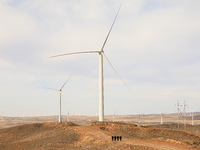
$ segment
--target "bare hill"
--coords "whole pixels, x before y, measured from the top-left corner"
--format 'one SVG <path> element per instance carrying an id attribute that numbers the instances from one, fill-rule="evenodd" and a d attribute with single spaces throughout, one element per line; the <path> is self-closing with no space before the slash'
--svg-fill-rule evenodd
<path id="1" fill-rule="evenodd" d="M 192 133 L 181 131 L 166 129 L 159 129 L 148 127 L 139 126 L 131 124 L 120 123 L 102 122 L 94 122 L 87 126 L 83 125 L 78 125 L 71 123 L 61 123 L 50 122 L 44 123 L 29 124 L 17 126 L 9 128 L 0 129 L 0 149 L 50 149 L 48 150 L 55 149 L 130 149 L 149 150 L 162 149 L 167 150 L 171 149 L 175 150 L 190 149 L 200 149 L 200 134 Z M 114 135 L 122 135 L 122 141 L 112 141 L 111 136 Z"/>

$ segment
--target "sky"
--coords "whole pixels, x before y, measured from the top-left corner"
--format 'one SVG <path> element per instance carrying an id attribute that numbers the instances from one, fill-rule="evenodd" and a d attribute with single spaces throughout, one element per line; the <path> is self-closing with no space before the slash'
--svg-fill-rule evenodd
<path id="1" fill-rule="evenodd" d="M 98 54 L 87 54 L 73 55 L 54 58 L 49 58 L 50 56 L 78 51 L 97 50 L 101 48 L 111 26 L 120 4 L 120 0 L 45 0 L 41 1 L 37 0 L 0 0 L 0 115 L 7 116 L 30 116 L 57 115 L 59 106 L 59 93 L 45 88 L 55 88 L 59 89 L 69 77 L 72 73 L 72 76 L 63 89 L 62 93 L 63 97 L 62 102 L 62 114 L 66 116 L 69 111 L 71 115 L 89 115 L 93 116 L 98 115 L 99 93 L 98 94 L 99 82 L 99 58 Z M 200 8 L 200 0 L 123 0 L 121 3 L 121 8 L 118 16 L 104 49 L 105 54 L 114 67 L 131 91 L 130 92 L 105 60 L 103 65 L 104 69 L 104 93 L 105 115 L 111 115 L 116 112 L 116 115 L 143 114 L 162 113 L 174 113 L 177 111 L 176 104 L 178 100 L 181 106 L 186 101 L 188 112 L 193 112 L 200 111 L 200 58 Z M 183 111 L 183 105 L 179 108 Z"/>

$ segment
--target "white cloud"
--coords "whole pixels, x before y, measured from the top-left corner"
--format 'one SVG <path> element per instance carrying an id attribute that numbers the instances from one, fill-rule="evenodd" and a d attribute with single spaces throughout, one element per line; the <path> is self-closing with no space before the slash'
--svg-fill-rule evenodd
<path id="1" fill-rule="evenodd" d="M 71 73 L 73 73 L 72 83 L 69 89 L 72 94 L 68 94 L 69 98 L 74 100 L 71 103 L 70 108 L 79 109 L 82 113 L 95 115 L 98 108 L 98 54 L 84 55 L 76 55 L 69 57 L 64 57 L 49 59 L 50 56 L 63 53 L 86 50 L 97 50 L 101 47 L 108 31 L 114 18 L 120 2 L 112 0 L 106 1 L 97 0 L 65 1 L 58 0 L 42 1 L 37 0 L 29 1 L 21 1 L 5 0 L 0 2 L 0 50 L 1 56 L 0 63 L 1 83 L 0 90 L 4 89 L 4 94 L 0 96 L 0 100 L 6 99 L 5 106 L 2 110 L 9 114 L 9 103 L 15 104 L 16 100 L 22 103 L 30 97 L 29 102 L 42 114 L 48 114 L 51 110 L 45 107 L 45 111 L 38 110 L 36 106 L 42 99 L 49 99 L 52 103 L 49 104 L 49 108 L 53 108 L 54 96 L 50 97 L 44 94 L 38 87 L 47 86 L 57 86 L 62 84 Z M 198 79 L 200 74 L 199 70 L 200 64 L 199 58 L 200 54 L 199 50 L 200 30 L 200 11 L 198 7 L 200 2 L 198 0 L 186 1 L 145 0 L 137 1 L 127 0 L 122 2 L 122 6 L 118 17 L 105 47 L 105 53 L 117 71 L 126 82 L 133 92 L 129 94 L 126 88 L 117 77 L 112 69 L 104 59 L 104 67 L 105 91 L 106 112 L 109 113 L 110 108 L 121 107 L 121 113 L 152 112 L 152 113 L 164 110 L 167 112 L 167 108 L 176 103 L 177 97 L 183 97 L 190 101 L 190 105 L 195 107 L 190 99 L 192 96 L 199 104 L 200 96 L 197 92 L 200 84 Z M 83 104 L 92 102 L 94 108 L 90 110 L 88 106 Z M 82 103 L 81 108 L 75 107 L 76 103 Z M 27 102 L 19 109 L 25 109 Z M 12 109 L 19 111 L 13 104 Z M 16 93 L 23 93 L 23 89 L 27 91 L 22 95 Z M 13 92 L 13 96 L 5 96 Z M 144 103 L 150 104 L 143 107 Z M 154 106 L 157 102 L 159 107 Z M 45 105 L 46 100 L 41 107 Z M 71 111 L 75 113 L 76 109 Z M 197 111 L 198 107 L 193 110 Z"/>

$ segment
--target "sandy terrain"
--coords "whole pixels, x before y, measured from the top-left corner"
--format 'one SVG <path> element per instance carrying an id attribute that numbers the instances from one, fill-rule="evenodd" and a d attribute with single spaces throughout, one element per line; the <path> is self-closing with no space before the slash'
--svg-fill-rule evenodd
<path id="1" fill-rule="evenodd" d="M 142 115 L 115 115 L 115 116 L 114 120 L 118 122 L 141 125 L 144 126 L 152 126 L 158 128 L 166 128 L 178 130 L 177 119 L 177 114 L 164 114 L 163 117 L 163 125 L 160 125 L 160 123 L 161 119 L 159 114 L 154 114 L 146 115 L 140 114 Z M 0 129 L 14 126 L 18 125 L 27 124 L 39 123 L 48 122 L 57 122 L 58 120 L 58 116 L 47 116 L 27 117 L 9 117 L 3 116 L 3 121 L 1 118 L 0 121 Z M 62 118 L 63 122 L 67 122 L 68 120 L 76 124 L 83 125 L 88 125 L 92 122 L 94 122 L 98 121 L 98 116 L 69 116 L 69 119 L 68 116 L 63 115 Z M 187 123 L 186 131 L 198 133 L 200 133 L 200 115 L 199 113 L 195 113 L 193 122 L 194 124 L 195 125 L 191 126 L 192 122 L 192 118 L 188 112 L 186 119 L 186 125 Z M 105 121 L 108 122 L 112 122 L 113 120 L 113 116 L 105 116 Z M 184 130 L 183 123 L 184 123 L 183 118 L 180 117 L 180 121 L 179 119 L 180 125 L 180 130 Z"/>
<path id="2" fill-rule="evenodd" d="M 50 149 L 98 149 L 127 149 L 150 150 L 154 150 L 158 149 L 167 150 L 179 150 L 200 149 L 200 134 L 182 131 L 167 129 L 161 129 L 149 127 L 145 127 L 132 124 L 105 122 L 91 122 L 90 125 L 78 125 L 68 122 L 70 123 L 62 122 L 64 123 L 48 122 L 46 123 L 38 123 L 15 126 L 15 127 L 0 129 L 0 149 Z M 111 136 L 114 135 L 122 135 L 122 141 L 112 141 Z"/>

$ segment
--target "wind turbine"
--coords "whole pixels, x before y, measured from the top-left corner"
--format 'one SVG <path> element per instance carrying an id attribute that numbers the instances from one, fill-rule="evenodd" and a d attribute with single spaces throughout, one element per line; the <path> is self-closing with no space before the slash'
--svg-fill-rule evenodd
<path id="1" fill-rule="evenodd" d="M 113 122 L 115 122 L 115 115 L 117 111 L 113 114 Z"/>
<path id="2" fill-rule="evenodd" d="M 104 53 L 104 48 L 109 36 L 115 22 L 119 12 L 121 5 L 120 6 L 115 17 L 110 29 L 106 37 L 106 38 L 103 43 L 102 47 L 98 50 L 90 51 L 86 51 L 70 53 L 63 54 L 52 56 L 50 58 L 62 56 L 69 55 L 85 53 L 98 53 L 99 55 L 99 121 L 104 121 L 104 94 L 103 77 L 103 56 L 109 64 L 118 76 L 123 83 L 124 83 L 126 87 L 130 90 L 122 79 L 114 68 L 111 64 L 110 62 Z"/>
<path id="3" fill-rule="evenodd" d="M 47 89 L 59 91 L 59 120 L 58 118 L 59 123 L 62 123 L 61 112 L 61 96 L 62 90 L 65 85 L 68 81 L 72 75 L 67 79 L 67 80 L 62 86 L 60 89 L 46 88 Z"/>
<path id="4" fill-rule="evenodd" d="M 161 120 L 160 124 L 163 124 L 163 114 L 161 113 L 160 112 Z"/>
<path id="5" fill-rule="evenodd" d="M 2 116 L 1 114 L 1 119 L 4 123 L 5 121 Z"/>
<path id="6" fill-rule="evenodd" d="M 69 122 L 69 112 L 71 111 L 68 111 L 67 115 L 68 113 L 67 122 Z"/>

